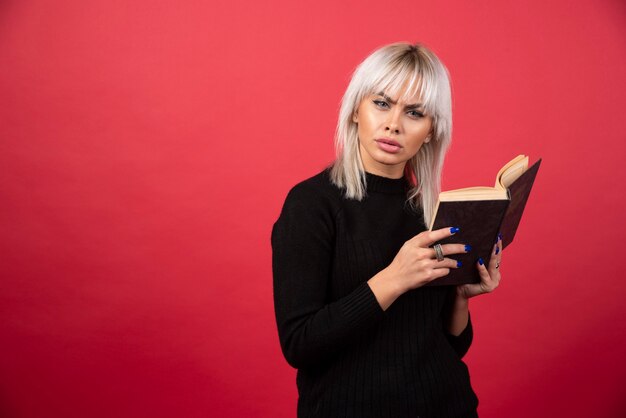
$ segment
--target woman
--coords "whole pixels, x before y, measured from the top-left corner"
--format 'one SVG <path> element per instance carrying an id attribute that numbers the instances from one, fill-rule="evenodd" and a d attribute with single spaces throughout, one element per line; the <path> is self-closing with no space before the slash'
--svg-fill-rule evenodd
<path id="1" fill-rule="evenodd" d="M 481 283 L 454 287 L 424 285 L 458 267 L 453 255 L 471 250 L 471 236 L 466 244 L 442 244 L 443 258 L 432 245 L 453 233 L 464 233 L 453 226 L 428 232 L 427 228 L 439 193 L 443 161 L 451 139 L 451 98 L 447 70 L 434 53 L 419 44 L 395 43 L 376 50 L 358 66 L 342 99 L 336 138 L 337 158 L 331 166 L 291 188 L 272 233 L 275 310 L 281 347 L 288 363 L 297 369 L 298 417 L 471 417 L 476 415 L 478 401 L 471 387 L 468 369 L 461 359 L 471 344 L 473 332 L 467 303 L 470 297 L 493 291 L 500 281 L 501 239 L 495 244 L 489 266 L 476 254 Z"/>

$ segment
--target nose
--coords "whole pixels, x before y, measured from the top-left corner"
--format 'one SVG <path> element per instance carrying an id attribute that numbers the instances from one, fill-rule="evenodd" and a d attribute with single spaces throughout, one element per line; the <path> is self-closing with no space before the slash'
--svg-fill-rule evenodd
<path id="1" fill-rule="evenodd" d="M 385 124 L 385 132 L 397 134 L 400 132 L 400 117 L 401 111 L 398 111 L 396 106 L 396 109 L 394 109 L 389 112 L 389 116 Z"/>

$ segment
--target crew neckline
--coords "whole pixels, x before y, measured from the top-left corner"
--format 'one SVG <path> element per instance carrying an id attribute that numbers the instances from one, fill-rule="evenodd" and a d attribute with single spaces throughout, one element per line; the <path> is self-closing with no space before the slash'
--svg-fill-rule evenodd
<path id="1" fill-rule="evenodd" d="M 404 176 L 400 178 L 396 179 L 381 176 L 367 172 L 365 172 L 365 176 L 367 189 L 369 191 L 387 193 L 404 193 L 408 190 L 409 186 L 408 182 Z"/>

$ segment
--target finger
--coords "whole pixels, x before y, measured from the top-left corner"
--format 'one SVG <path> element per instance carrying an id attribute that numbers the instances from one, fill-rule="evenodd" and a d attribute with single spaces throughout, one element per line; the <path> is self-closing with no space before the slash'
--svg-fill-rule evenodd
<path id="1" fill-rule="evenodd" d="M 497 247 L 498 247 L 496 251 L 496 255 L 501 253 L 503 249 L 503 245 L 502 234 L 500 233 L 498 233 L 498 235 L 496 243 Z"/>
<path id="2" fill-rule="evenodd" d="M 494 247 L 494 251 L 493 255 L 496 260 L 495 267 L 497 269 L 501 263 L 502 255 L 503 244 L 502 237 L 501 233 L 498 233 L 498 235 L 496 243 Z"/>
<path id="3" fill-rule="evenodd" d="M 471 246 L 467 244 L 441 244 L 443 255 L 458 254 L 466 253 L 471 251 Z M 428 258 L 436 259 L 437 255 L 434 247 L 428 247 Z"/>
<path id="4" fill-rule="evenodd" d="M 484 262 L 482 258 L 479 258 L 476 264 L 477 264 L 478 271 L 482 282 L 488 285 L 491 283 L 491 278 L 487 269 L 487 267 Z"/>
<path id="5" fill-rule="evenodd" d="M 415 267 L 419 270 L 425 271 L 429 270 L 450 269 L 455 269 L 461 267 L 461 263 L 457 260 L 450 258 L 445 258 L 441 261 L 437 261 L 436 259 L 425 259 L 420 261 L 415 264 Z"/>
<path id="6" fill-rule="evenodd" d="M 425 231 L 413 237 L 410 241 L 420 247 L 429 247 L 436 242 L 455 234 L 457 234 L 460 230 L 456 227 L 447 227 L 436 230 L 430 231 Z"/>
<path id="7" fill-rule="evenodd" d="M 500 258 L 500 250 L 499 243 L 497 243 L 493 245 L 492 250 L 491 259 L 492 261 Z"/>
<path id="8" fill-rule="evenodd" d="M 487 269 L 485 265 L 480 263 L 483 259 L 479 259 L 479 272 L 481 279 L 481 285 L 485 292 L 491 292 L 497 288 L 499 281 L 500 274 L 496 267 L 496 263 L 495 258 L 497 257 L 492 257 L 489 262 L 489 269 Z"/>
<path id="9" fill-rule="evenodd" d="M 444 255 L 455 254 L 467 253 L 467 252 L 471 251 L 471 246 L 468 244 L 444 244 L 443 243 L 442 248 Z"/>
<path id="10" fill-rule="evenodd" d="M 432 260 L 431 268 L 435 269 L 448 268 L 456 268 L 454 269 L 461 267 L 462 265 L 461 261 L 456 260 L 451 258 L 445 258 L 441 261 Z"/>
<path id="11" fill-rule="evenodd" d="M 499 266 L 499 260 L 500 258 L 498 254 L 500 254 L 498 244 L 495 244 L 493 247 L 491 257 L 489 262 L 489 266 L 488 271 L 492 271 L 496 270 Z"/>

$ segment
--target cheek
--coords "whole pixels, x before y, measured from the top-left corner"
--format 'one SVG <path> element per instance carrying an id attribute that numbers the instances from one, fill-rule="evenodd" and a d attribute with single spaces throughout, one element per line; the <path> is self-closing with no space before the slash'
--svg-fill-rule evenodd
<path id="1" fill-rule="evenodd" d="M 376 129 L 376 122 L 373 118 L 369 117 L 371 118 L 363 118 L 360 122 L 358 126 L 358 132 L 360 137 L 366 138 L 374 134 L 374 133 Z"/>
<path id="2" fill-rule="evenodd" d="M 425 140 L 428 135 L 428 131 L 424 132 L 420 131 L 420 132 L 413 135 L 411 135 L 409 143 L 410 142 L 414 147 L 418 147 L 423 144 Z"/>
<path id="3" fill-rule="evenodd" d="M 429 135 L 430 131 L 430 124 L 422 124 L 424 125 L 417 126 L 410 130 L 409 134 L 412 139 L 418 142 L 423 142 L 424 139 Z"/>

